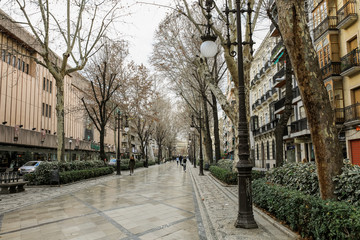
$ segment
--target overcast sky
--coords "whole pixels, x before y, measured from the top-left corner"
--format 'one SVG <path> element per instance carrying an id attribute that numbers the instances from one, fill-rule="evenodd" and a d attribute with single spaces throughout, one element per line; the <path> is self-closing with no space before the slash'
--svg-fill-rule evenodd
<path id="1" fill-rule="evenodd" d="M 170 9 L 165 7 L 156 6 L 149 4 L 139 4 L 132 5 L 130 9 L 132 13 L 131 15 L 125 18 L 127 23 L 121 31 L 127 35 L 126 39 L 128 39 L 130 44 L 130 56 L 135 62 L 139 64 L 143 63 L 147 65 L 148 59 L 152 51 L 152 44 L 154 35 L 158 25 L 162 19 L 166 16 L 166 12 L 170 12 Z M 169 6 L 173 5 L 173 0 L 158 0 L 154 1 L 144 0 L 142 2 L 152 3 L 155 2 L 160 5 Z M 127 0 L 127 2 L 138 2 L 135 0 Z"/>

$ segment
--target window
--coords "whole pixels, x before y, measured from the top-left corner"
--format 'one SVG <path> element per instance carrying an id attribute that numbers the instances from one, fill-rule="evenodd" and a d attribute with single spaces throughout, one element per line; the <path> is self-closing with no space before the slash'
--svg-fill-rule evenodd
<path id="1" fill-rule="evenodd" d="M 45 114 L 45 103 L 42 103 L 42 116 L 46 115 Z"/>
<path id="2" fill-rule="evenodd" d="M 276 150 L 275 144 L 275 140 L 273 140 L 272 143 L 272 159 L 275 159 L 275 148 Z"/>
<path id="3" fill-rule="evenodd" d="M 13 65 L 12 63 L 13 67 L 16 67 L 17 60 L 16 56 L 13 56 Z"/>
<path id="4" fill-rule="evenodd" d="M 46 80 L 44 76 L 43 81 L 43 90 L 45 90 L 45 88 Z"/>
<path id="5" fill-rule="evenodd" d="M 46 84 L 46 91 L 49 91 L 49 79 L 47 79 Z"/>
<path id="6" fill-rule="evenodd" d="M 269 120 L 268 113 L 265 113 L 265 124 L 268 124 L 269 122 Z"/>
<path id="7" fill-rule="evenodd" d="M 3 48 L 1 52 L 2 57 L 2 61 L 6 62 L 6 52 Z"/>
<path id="8" fill-rule="evenodd" d="M 50 81 L 50 93 L 52 93 L 52 81 Z"/>
<path id="9" fill-rule="evenodd" d="M 22 61 L 22 71 L 25 72 L 25 63 L 26 62 Z"/>
<path id="10" fill-rule="evenodd" d="M 269 141 L 267 141 L 267 159 L 270 159 L 270 150 Z"/>
<path id="11" fill-rule="evenodd" d="M 21 61 L 19 57 L 18 62 L 18 68 L 20 71 L 21 67 Z"/>
<path id="12" fill-rule="evenodd" d="M 257 160 L 259 160 L 259 147 L 257 143 L 256 147 L 256 151 L 257 153 L 256 157 L 257 155 Z"/>
<path id="13" fill-rule="evenodd" d="M 49 113 L 48 117 L 51 118 L 51 105 L 49 105 Z"/>
<path id="14" fill-rule="evenodd" d="M 46 113 L 45 111 L 45 116 L 48 117 L 48 106 L 50 105 L 46 104 L 46 110 L 45 108 Z"/>
<path id="15" fill-rule="evenodd" d="M 8 53 L 8 64 L 11 64 L 11 53 Z"/>
<path id="16" fill-rule="evenodd" d="M 347 42 L 348 52 L 350 52 L 355 49 L 357 48 L 357 38 L 355 35 L 355 37 Z"/>
<path id="17" fill-rule="evenodd" d="M 29 64 L 26 64 L 26 74 L 29 74 Z"/>

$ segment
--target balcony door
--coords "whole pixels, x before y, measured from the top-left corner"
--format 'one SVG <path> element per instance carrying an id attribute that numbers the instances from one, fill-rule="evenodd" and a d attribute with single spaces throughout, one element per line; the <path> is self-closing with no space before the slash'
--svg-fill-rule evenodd
<path id="1" fill-rule="evenodd" d="M 352 164 L 360 165 L 360 140 L 352 140 L 351 142 L 350 140 L 351 148 L 351 156 Z"/>
<path id="2" fill-rule="evenodd" d="M 360 115 L 360 88 L 355 88 L 357 89 L 352 90 L 353 100 L 353 106 L 352 111 L 354 115 L 352 119 L 359 119 Z"/>

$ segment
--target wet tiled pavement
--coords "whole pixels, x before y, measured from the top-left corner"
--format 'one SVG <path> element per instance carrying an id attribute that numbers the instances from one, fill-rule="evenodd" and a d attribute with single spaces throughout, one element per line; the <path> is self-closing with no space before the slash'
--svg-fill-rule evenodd
<path id="1" fill-rule="evenodd" d="M 59 187 L 27 187 L 25 192 L 7 195 L 0 195 L 0 239 L 18 240 L 77 239 L 81 240 L 104 239 L 199 239 L 295 239 L 279 230 L 256 213 L 255 218 L 259 225 L 259 229 L 251 230 L 237 229 L 233 227 L 237 212 L 233 194 L 234 188 L 225 189 L 212 180 L 209 176 L 198 176 L 198 168 L 189 167 L 186 173 L 173 162 L 154 166 L 147 169 L 136 169 L 134 176 L 129 176 L 128 170 L 120 176 L 113 175 Z"/>

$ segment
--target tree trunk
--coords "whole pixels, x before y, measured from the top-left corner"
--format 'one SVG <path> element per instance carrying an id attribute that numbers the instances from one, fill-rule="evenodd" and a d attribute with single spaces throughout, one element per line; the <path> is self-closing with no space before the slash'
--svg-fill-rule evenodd
<path id="1" fill-rule="evenodd" d="M 286 82 L 286 86 L 285 101 L 284 105 L 285 107 L 284 112 L 281 116 L 278 122 L 275 130 L 276 150 L 276 165 L 277 167 L 282 166 L 284 161 L 283 150 L 283 139 L 284 131 L 287 127 L 287 123 L 291 115 L 293 110 L 292 103 L 293 96 L 292 89 L 292 68 L 289 56 L 286 52 L 286 56 L 285 75 Z"/>
<path id="2" fill-rule="evenodd" d="M 162 157 L 162 146 L 160 145 L 158 145 L 159 149 L 158 150 L 158 163 L 159 165 Z"/>
<path id="3" fill-rule="evenodd" d="M 65 153 L 65 143 L 64 138 L 65 140 L 64 123 L 64 78 L 59 77 L 61 78 L 56 78 L 56 82 L 57 92 L 56 96 L 57 98 L 56 108 L 57 122 L 57 160 L 63 162 L 65 161 L 64 157 Z"/>
<path id="4" fill-rule="evenodd" d="M 204 123 L 205 123 L 203 127 L 204 127 L 204 137 L 205 149 L 206 157 L 211 165 L 213 162 L 213 156 L 212 145 L 212 141 L 210 132 L 209 117 L 208 109 L 207 104 L 206 97 L 203 97 L 202 100 L 204 111 Z"/>
<path id="5" fill-rule="evenodd" d="M 214 137 L 215 155 L 215 159 L 216 163 L 221 159 L 220 146 L 219 126 L 218 114 L 217 107 L 217 101 L 215 96 L 211 91 L 212 101 L 212 107 L 214 126 Z"/>
<path id="6" fill-rule="evenodd" d="M 105 164 L 105 159 L 107 159 L 107 158 L 104 145 L 105 131 L 105 127 L 101 127 L 100 136 L 99 135 L 100 139 L 100 158 Z"/>
<path id="7" fill-rule="evenodd" d="M 294 70 L 295 76 L 298 82 L 299 88 L 304 105 L 310 129 L 312 140 L 314 147 L 321 198 L 326 199 L 335 198 L 334 191 L 335 187 L 332 178 L 341 173 L 341 169 L 343 165 L 341 150 L 334 120 L 334 114 L 332 110 L 328 95 L 322 80 L 322 77 L 316 53 L 314 49 L 307 24 L 306 14 L 304 8 L 304 1 L 292 0 L 276 0 L 278 11 L 279 27 Z"/>

